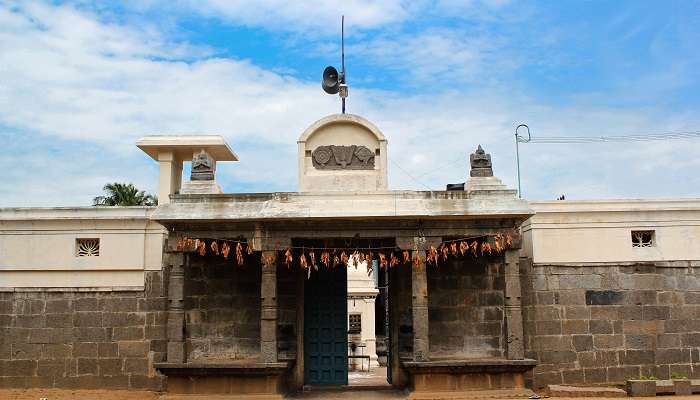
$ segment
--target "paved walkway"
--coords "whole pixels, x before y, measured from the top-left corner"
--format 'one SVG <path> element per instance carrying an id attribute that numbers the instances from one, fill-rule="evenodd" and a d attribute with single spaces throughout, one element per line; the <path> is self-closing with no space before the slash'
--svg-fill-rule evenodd
<path id="1" fill-rule="evenodd" d="M 387 380 L 387 367 L 378 367 L 373 369 L 369 372 L 363 371 L 350 371 L 348 374 L 348 386 L 353 387 L 371 387 L 380 388 L 384 387 L 389 388 L 390 386 Z"/>

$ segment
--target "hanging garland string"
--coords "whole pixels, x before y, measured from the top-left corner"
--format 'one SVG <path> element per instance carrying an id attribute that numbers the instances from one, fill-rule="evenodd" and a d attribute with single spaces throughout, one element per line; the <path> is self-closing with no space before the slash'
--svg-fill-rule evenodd
<path id="1" fill-rule="evenodd" d="M 284 251 L 283 262 L 288 269 L 295 263 L 295 250 L 298 255 L 297 260 L 299 267 L 307 271 L 307 278 L 310 278 L 312 270 L 319 271 L 319 265 L 329 268 L 334 268 L 340 265 L 347 266 L 353 265 L 356 269 L 362 262 L 367 264 L 368 277 L 372 274 L 374 266 L 372 260 L 378 260 L 379 268 L 394 267 L 400 264 L 412 264 L 417 267 L 422 262 L 419 251 L 415 248 L 411 250 L 404 249 L 397 251 L 395 246 L 362 247 L 321 247 L 289 246 Z M 425 263 L 436 267 L 452 258 L 476 257 L 495 254 L 499 254 L 513 246 L 513 235 L 509 233 L 503 234 L 499 233 L 494 235 L 481 235 L 444 240 L 437 246 L 431 245 L 425 252 Z M 245 262 L 245 255 L 251 256 L 254 252 L 252 246 L 245 241 L 239 240 L 228 240 L 213 238 L 199 238 L 195 239 L 185 237 L 178 240 L 177 247 L 178 251 L 194 251 L 201 256 L 207 255 L 222 256 L 228 260 L 233 248 L 235 263 L 241 267 Z M 275 257 L 262 255 L 261 262 L 266 265 L 270 265 L 275 262 Z M 268 251 L 283 251 L 278 249 L 269 249 Z"/>

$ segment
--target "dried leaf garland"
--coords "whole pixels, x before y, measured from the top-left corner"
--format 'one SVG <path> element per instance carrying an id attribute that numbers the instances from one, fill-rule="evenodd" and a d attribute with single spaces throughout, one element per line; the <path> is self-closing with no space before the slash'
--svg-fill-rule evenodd
<path id="1" fill-rule="evenodd" d="M 333 259 L 333 266 L 334 268 L 340 264 L 340 259 L 336 252 L 334 252 Z"/>
<path id="2" fill-rule="evenodd" d="M 381 252 L 378 253 L 379 257 L 379 264 L 380 268 L 385 268 L 387 265 L 387 260 L 385 255 Z"/>
<path id="3" fill-rule="evenodd" d="M 426 262 L 431 263 L 435 265 L 437 265 L 438 259 L 438 252 L 436 248 L 432 245 L 431 245 L 427 253 L 426 258 Z"/>
<path id="4" fill-rule="evenodd" d="M 478 244 L 479 243 L 475 240 L 471 242 L 469 246 L 472 253 L 475 257 L 477 256 Z"/>
<path id="5" fill-rule="evenodd" d="M 272 265 L 275 261 L 275 256 L 271 255 L 265 256 L 264 253 L 262 253 L 261 260 L 262 263 L 267 266 Z"/>
<path id="6" fill-rule="evenodd" d="M 403 263 L 406 264 L 410 262 L 410 255 L 408 250 L 403 250 L 402 255 Z"/>
<path id="7" fill-rule="evenodd" d="M 500 253 L 503 249 L 501 244 L 502 238 L 501 234 L 496 234 L 494 238 L 494 243 L 495 251 L 498 253 Z"/>
<path id="8" fill-rule="evenodd" d="M 490 244 L 486 241 L 483 241 L 481 245 L 481 254 L 490 254 L 492 249 L 491 248 Z"/>
<path id="9" fill-rule="evenodd" d="M 246 244 L 246 248 L 247 252 L 248 255 L 252 255 L 254 253 L 254 249 L 253 248 L 250 244 Z"/>
<path id="10" fill-rule="evenodd" d="M 394 253 L 391 253 L 389 265 L 391 266 L 389 267 L 393 267 L 399 264 L 399 260 L 398 257 L 395 256 Z"/>
<path id="11" fill-rule="evenodd" d="M 355 250 L 351 257 L 352 263 L 355 268 L 356 269 L 357 269 L 360 263 L 360 256 L 358 251 L 356 250 Z"/>
<path id="12" fill-rule="evenodd" d="M 349 258 L 345 251 L 344 250 L 341 254 L 340 259 L 343 266 L 347 266 L 348 264 Z"/>
<path id="13" fill-rule="evenodd" d="M 286 252 L 285 253 L 285 264 L 287 267 L 288 268 L 290 267 L 293 261 L 293 255 L 290 248 L 287 248 Z"/>
<path id="14" fill-rule="evenodd" d="M 210 245 L 211 250 L 214 255 L 218 255 L 219 253 L 218 244 L 216 241 L 212 241 Z"/>
<path id="15" fill-rule="evenodd" d="M 448 259 L 448 248 L 446 245 L 442 244 L 441 246 L 441 250 L 442 260 L 445 261 Z"/>
<path id="16" fill-rule="evenodd" d="M 457 244 L 456 242 L 452 242 L 450 245 L 450 252 L 452 256 L 456 256 L 457 254 Z"/>
<path id="17" fill-rule="evenodd" d="M 228 243 L 229 242 L 224 241 L 221 247 L 221 254 L 225 257 L 227 260 L 230 252 L 230 247 Z"/>
<path id="18" fill-rule="evenodd" d="M 204 241 L 200 241 L 198 240 L 197 246 L 198 252 L 200 256 L 205 256 L 206 254 L 206 244 Z"/>
<path id="19" fill-rule="evenodd" d="M 328 251 L 323 251 L 321 254 L 321 263 L 322 263 L 327 267 L 331 266 L 330 265 L 330 255 Z"/>
<path id="20" fill-rule="evenodd" d="M 513 243 L 513 239 L 511 235 L 509 233 L 506 237 L 505 244 L 507 248 L 508 248 L 512 247 Z"/>
<path id="21" fill-rule="evenodd" d="M 300 266 L 302 269 L 306 269 L 309 267 L 307 263 L 306 256 L 302 253 L 300 257 Z"/>
<path id="22" fill-rule="evenodd" d="M 469 247 L 466 242 L 462 241 L 460 241 L 459 247 L 459 251 L 463 257 L 465 255 L 469 248 Z"/>
<path id="23" fill-rule="evenodd" d="M 235 252 L 237 265 L 241 267 L 244 263 L 244 259 L 242 250 L 242 246 L 240 242 L 238 242 L 236 246 Z"/>
<path id="24" fill-rule="evenodd" d="M 311 266 L 317 269 L 315 257 L 315 255 L 314 251 L 310 251 L 309 255 Z"/>

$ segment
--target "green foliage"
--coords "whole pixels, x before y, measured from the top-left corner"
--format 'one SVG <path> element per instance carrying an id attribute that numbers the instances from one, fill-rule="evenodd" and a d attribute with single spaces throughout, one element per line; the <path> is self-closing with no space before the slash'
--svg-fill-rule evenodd
<path id="1" fill-rule="evenodd" d="M 158 200 L 156 196 L 147 193 L 139 190 L 132 184 L 118 183 L 107 183 L 102 189 L 106 192 L 106 196 L 98 196 L 93 199 L 93 206 L 153 206 L 158 204 Z"/>
<path id="2" fill-rule="evenodd" d="M 658 378 L 653 375 L 639 375 L 641 376 L 637 379 L 640 380 L 658 380 Z"/>
<path id="3" fill-rule="evenodd" d="M 676 372 L 672 372 L 670 376 L 671 379 L 687 379 L 687 376 Z"/>

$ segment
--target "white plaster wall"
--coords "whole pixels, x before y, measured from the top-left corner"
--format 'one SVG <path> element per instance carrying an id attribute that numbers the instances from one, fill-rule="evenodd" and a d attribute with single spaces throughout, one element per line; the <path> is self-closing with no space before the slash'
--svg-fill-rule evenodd
<path id="1" fill-rule="evenodd" d="M 688 261 L 700 261 L 700 199 L 673 199 L 666 200 L 533 201 L 529 203 L 536 214 L 523 224 L 523 255 L 531 258 L 537 264 L 655 262 Z M 655 246 L 648 248 L 632 248 L 631 230 L 655 230 Z"/>
<path id="2" fill-rule="evenodd" d="M 163 226 L 149 220 L 153 207 L 88 207 L 74 208 L 0 209 L 0 288 L 132 288 L 136 289 L 144 287 L 144 271 L 161 269 L 163 244 L 165 232 Z M 76 242 L 78 238 L 100 238 L 100 255 L 95 257 L 76 257 Z"/>

